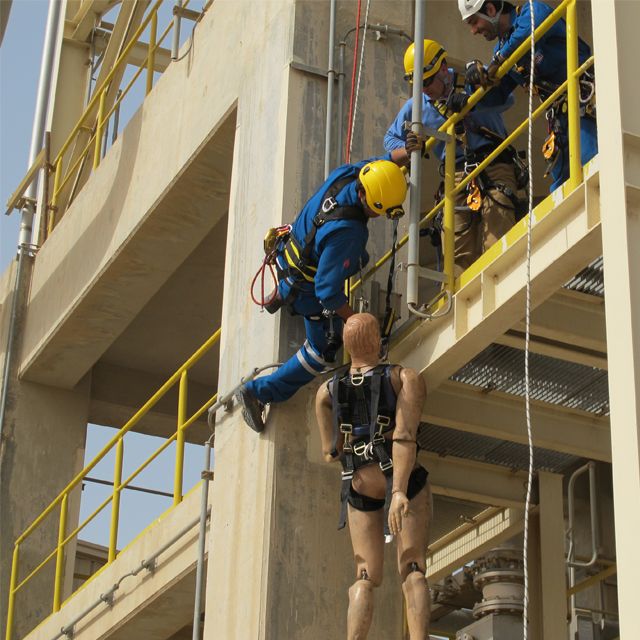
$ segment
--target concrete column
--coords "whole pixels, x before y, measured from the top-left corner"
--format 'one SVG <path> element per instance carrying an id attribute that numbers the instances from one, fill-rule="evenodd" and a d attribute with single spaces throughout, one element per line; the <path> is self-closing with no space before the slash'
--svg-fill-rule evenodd
<path id="1" fill-rule="evenodd" d="M 8 401 L 0 448 L 0 617 L 3 629 L 6 621 L 9 584 L 14 541 L 83 467 L 90 387 L 90 377 L 85 377 L 73 391 L 64 391 L 41 385 L 17 380 L 16 373 L 19 358 L 15 358 L 10 376 Z M 17 593 L 13 638 L 22 637 L 38 622 L 51 612 L 53 597 L 53 579 L 55 564 L 53 560 Z M 59 509 L 55 510 L 21 547 L 19 579 L 23 579 L 33 569 L 55 548 L 57 542 Z M 72 581 L 75 546 L 74 542 L 67 546 L 63 597 L 69 595 Z M 80 500 L 79 488 L 72 493 L 69 503 L 67 533 L 77 526 Z M 4 290 L 0 295 L 8 303 L 10 298 Z M 6 346 L 6 335 L 1 335 L 2 345 Z M 7 323 L 3 313 L 3 326 L 6 331 Z M 3 304 L 3 309 L 10 309 L 10 304 Z M 22 325 L 18 323 L 18 334 Z"/>
<path id="2" fill-rule="evenodd" d="M 309 640 L 344 637 L 346 630 L 347 591 L 355 573 L 348 531 L 338 531 L 340 468 L 321 463 L 313 403 L 315 388 L 308 388 L 272 410 L 265 433 L 259 437 L 245 426 L 238 411 L 217 421 L 215 451 L 215 473 L 204 631 L 205 639 L 263 639 L 304 638 Z M 261 314 L 249 299 L 248 288 L 257 264 L 265 229 L 291 219 L 322 181 L 326 83 L 321 70 L 326 69 L 329 10 L 329 2 L 292 2 L 220 3 L 218 18 L 232 4 L 234 24 L 244 19 L 246 42 L 251 42 L 251 63 L 242 68 L 246 81 L 239 91 L 230 202 L 222 325 L 220 391 L 228 390 L 251 368 L 289 357 L 303 341 L 301 318 Z M 407 43 L 400 39 L 377 42 L 372 37 L 367 43 L 365 74 L 360 95 L 360 118 L 354 138 L 353 159 L 381 152 L 383 134 L 399 107 L 398 95 L 388 90 L 387 75 L 401 77 L 402 55 Z M 370 640 L 401 636 L 402 630 L 401 592 L 395 569 L 394 547 L 387 550 L 385 586 L 376 591 L 376 611 Z M 370 20 L 410 26 L 411 3 L 373 2 Z M 337 31 L 339 37 L 353 25 L 353 7 L 341 7 Z M 371 221 L 371 233 L 391 234 L 383 219 Z"/>
<path id="3" fill-rule="evenodd" d="M 613 469 L 618 591 L 621 637 L 633 637 L 637 628 L 637 577 L 640 567 L 637 550 L 637 532 L 640 528 L 640 439 L 640 267 L 640 118 L 637 107 L 640 95 L 637 83 L 628 81 L 635 75 L 635 65 L 640 53 L 636 27 L 640 20 L 640 3 L 624 1 L 603 0 L 592 3 L 594 40 L 598 79 L 598 130 L 601 201 L 603 205 L 602 238 L 605 271 L 607 340 Z"/>
<path id="4" fill-rule="evenodd" d="M 542 588 L 541 592 L 542 602 L 542 623 L 544 640 L 554 640 L 566 637 L 567 631 L 567 614 L 566 581 L 564 549 L 564 524 L 562 475 L 542 471 L 538 473 L 539 485 L 540 558 Z"/>

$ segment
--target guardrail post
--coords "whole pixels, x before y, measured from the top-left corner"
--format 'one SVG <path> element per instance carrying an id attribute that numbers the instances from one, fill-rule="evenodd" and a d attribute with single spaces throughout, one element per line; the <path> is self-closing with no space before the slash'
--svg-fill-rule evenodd
<path id="1" fill-rule="evenodd" d="M 149 45 L 147 61 L 146 95 L 148 95 L 152 89 L 153 85 L 153 78 L 155 62 L 155 56 L 157 32 L 157 12 L 154 12 L 151 21 L 149 40 Z"/>
<path id="2" fill-rule="evenodd" d="M 9 588 L 9 597 L 7 611 L 6 631 L 5 640 L 11 640 L 13 626 L 13 622 L 15 606 L 16 587 L 18 574 L 19 556 L 19 544 L 14 545 L 10 583 Z"/>
<path id="3" fill-rule="evenodd" d="M 182 501 L 184 453 L 185 441 L 185 435 L 183 426 L 187 418 L 187 391 L 188 381 L 187 372 L 186 370 L 181 373 L 179 388 L 177 432 L 175 470 L 174 479 L 174 493 L 173 504 L 176 505 Z"/>
<path id="4" fill-rule="evenodd" d="M 53 607 L 52 612 L 54 613 L 60 610 L 62 595 L 62 588 L 64 573 L 64 542 L 66 535 L 66 531 L 68 508 L 68 494 L 64 493 L 61 503 L 57 549 L 54 585 Z"/>
<path id="5" fill-rule="evenodd" d="M 116 556 L 119 519 L 120 495 L 121 488 L 124 446 L 123 435 L 118 441 L 116 448 L 116 456 L 114 472 L 111 520 L 109 539 L 108 562 L 112 562 Z"/>
<path id="6" fill-rule="evenodd" d="M 106 87 L 100 94 L 98 113 L 96 124 L 96 128 L 93 167 L 94 169 L 99 166 L 101 158 L 101 143 L 103 135 L 105 103 L 106 101 Z"/>
<path id="7" fill-rule="evenodd" d="M 55 169 L 50 211 L 50 215 L 47 222 L 47 238 L 52 231 L 55 225 L 55 221 L 60 185 L 62 170 L 62 157 L 60 157 L 55 165 Z"/>
<path id="8" fill-rule="evenodd" d="M 444 205 L 443 223 L 444 233 L 444 271 L 447 276 L 447 281 L 446 286 L 450 293 L 454 294 L 455 276 L 455 262 L 454 258 L 455 250 L 455 200 L 456 196 L 452 193 L 455 187 L 456 142 L 455 131 L 455 125 L 450 125 L 447 130 L 448 138 L 445 148 Z"/>
<path id="9" fill-rule="evenodd" d="M 573 191 L 583 180 L 582 174 L 580 130 L 579 78 L 575 75 L 579 65 L 578 52 L 578 30 L 576 1 L 572 0 L 567 6 L 566 16 L 567 68 L 567 87 L 569 162 L 569 171 L 568 188 Z"/>

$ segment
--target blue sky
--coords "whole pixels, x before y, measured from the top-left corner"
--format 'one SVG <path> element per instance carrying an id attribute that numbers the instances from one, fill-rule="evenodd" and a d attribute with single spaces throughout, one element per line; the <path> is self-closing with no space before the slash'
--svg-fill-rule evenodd
<path id="1" fill-rule="evenodd" d="M 48 4 L 47 0 L 14 0 L 0 53 L 0 202 L 2 209 L 0 224 L 0 271 L 4 272 L 14 256 L 17 243 L 20 214 L 16 211 L 9 217 L 3 215 L 6 202 L 28 170 L 28 159 Z M 169 498 L 131 491 L 123 491 L 118 544 L 120 549 L 170 506 L 173 501 Z M 138 486 L 169 492 L 173 492 L 173 469 L 174 443 L 132 483 Z M 125 438 L 124 478 L 162 444 L 162 439 L 129 432 Z M 184 487 L 185 493 L 199 481 L 203 462 L 203 447 L 187 444 L 186 453 Z M 108 543 L 110 508 L 106 508 L 81 534 L 80 538 L 100 544 Z M 114 435 L 116 429 L 88 425 L 86 462 L 90 461 Z M 85 482 L 80 518 L 86 517 L 109 494 L 109 487 Z M 90 477 L 110 480 L 113 476 L 114 455 L 112 451 L 91 473 Z M 123 107 L 121 121 L 124 126 L 139 104 L 143 94 L 140 86 Z M 160 16 L 159 23 L 162 30 L 166 26 L 171 10 L 168 1 L 167 6 Z M 191 33 L 191 23 L 185 22 L 182 29 L 181 41 L 185 41 Z M 189 3 L 195 8 L 201 7 L 202 0 Z M 191 355 L 184 353 L 181 362 Z M 144 83 L 144 75 L 139 81 Z"/>

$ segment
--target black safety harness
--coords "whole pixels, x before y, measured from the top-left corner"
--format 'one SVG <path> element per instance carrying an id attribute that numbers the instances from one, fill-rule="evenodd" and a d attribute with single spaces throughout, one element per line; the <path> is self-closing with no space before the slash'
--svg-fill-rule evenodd
<path id="1" fill-rule="evenodd" d="M 335 375 L 329 383 L 329 389 L 333 404 L 333 415 L 334 429 L 332 447 L 332 455 L 337 457 L 337 447 L 340 434 L 344 437 L 343 452 L 341 458 L 342 465 L 341 508 L 338 528 L 343 529 L 346 523 L 347 507 L 353 475 L 360 468 L 377 462 L 386 479 L 386 492 L 384 506 L 384 533 L 389 534 L 387 519 L 391 498 L 393 474 L 392 441 L 387 439 L 383 435 L 395 428 L 395 412 L 396 396 L 390 377 L 393 365 L 378 365 L 369 371 L 362 373 Z"/>
<path id="2" fill-rule="evenodd" d="M 280 279 L 289 278 L 294 281 L 291 290 L 295 296 L 302 283 L 313 283 L 317 270 L 317 264 L 313 257 L 313 252 L 315 237 L 319 228 L 327 221 L 344 220 L 356 220 L 366 224 L 368 218 L 360 206 L 340 206 L 335 198 L 346 185 L 355 180 L 354 176 L 349 176 L 338 180 L 331 185 L 325 194 L 325 197 L 317 214 L 313 218 L 311 227 L 301 244 L 290 232 L 284 243 L 282 254 L 286 263 L 284 267 L 278 263 L 278 275 Z"/>

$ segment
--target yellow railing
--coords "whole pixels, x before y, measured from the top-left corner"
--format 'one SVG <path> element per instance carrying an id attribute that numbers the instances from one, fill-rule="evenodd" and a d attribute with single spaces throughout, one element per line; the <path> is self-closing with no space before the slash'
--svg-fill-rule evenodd
<path id="1" fill-rule="evenodd" d="M 19 206 L 23 199 L 23 195 L 40 168 L 44 166 L 47 174 L 45 179 L 49 180 L 49 172 L 53 173 L 53 184 L 49 201 L 44 203 L 43 214 L 46 218 L 44 241 L 61 217 L 58 213 L 62 206 L 60 200 L 63 191 L 75 177 L 76 182 L 85 168 L 89 154 L 93 149 L 91 169 L 99 167 L 103 151 L 102 147 L 106 125 L 142 73 L 146 71 L 146 95 L 152 90 L 156 53 L 173 27 L 173 21 L 169 22 L 158 39 L 158 11 L 165 0 L 156 0 L 102 82 L 95 90 L 82 115 L 52 161 L 39 156 L 27 173 L 17 190 L 8 201 L 8 211 Z M 146 56 L 124 89 L 119 92 L 112 106 L 107 110 L 107 95 L 113 89 L 111 85 L 116 75 L 126 68 L 129 55 L 149 26 L 149 39 Z M 78 140 L 84 145 L 79 154 L 75 152 Z M 191 0 L 185 0 L 182 6 L 186 8 Z M 90 134 L 87 142 L 82 134 Z M 70 166 L 65 169 L 65 160 Z"/>
<path id="2" fill-rule="evenodd" d="M 579 78 L 594 62 L 593 56 L 578 67 L 578 34 L 576 0 L 565 0 L 533 31 L 536 42 L 559 20 L 565 16 L 567 27 L 567 80 L 533 111 L 532 120 L 538 120 L 558 97 L 567 91 L 569 159 L 570 177 L 565 185 L 568 190 L 573 190 L 583 181 L 580 149 Z M 444 229 L 444 272 L 448 274 L 447 289 L 454 293 L 455 287 L 453 276 L 454 252 L 454 208 L 456 196 L 527 129 L 529 120 L 525 120 L 472 171 L 455 185 L 455 144 L 452 139 L 456 125 L 475 106 L 479 103 L 489 89 L 479 88 L 469 99 L 464 109 L 448 118 L 440 127 L 439 131 L 450 135 L 450 142 L 446 145 L 445 166 L 444 197 L 430 210 L 421 217 L 420 228 L 424 228 L 440 210 L 444 209 L 443 223 Z M 530 49 L 530 41 L 528 37 L 501 66 L 495 76 L 500 80 Z M 351 294 L 391 258 L 390 250 L 380 258 L 362 277 L 351 284 L 349 290 Z M 438 142 L 434 136 L 427 141 L 426 150 L 430 149 Z M 406 235 L 398 241 L 398 248 L 404 246 L 410 238 Z"/>
<path id="3" fill-rule="evenodd" d="M 7 616 L 6 640 L 11 640 L 17 593 L 55 557 L 52 613 L 59 611 L 61 605 L 65 558 L 65 547 L 104 509 L 111 503 L 111 513 L 108 552 L 108 564 L 117 556 L 117 543 L 120 515 L 119 509 L 121 492 L 152 462 L 175 441 L 176 445 L 174 475 L 173 508 L 182 501 L 185 436 L 186 430 L 214 404 L 217 398 L 217 393 L 187 419 L 188 372 L 220 339 L 222 329 L 218 329 L 156 392 L 129 420 L 92 460 L 60 493 L 16 540 L 14 547 Z M 124 451 L 124 436 L 177 384 L 179 385 L 178 396 L 177 431 L 122 482 Z M 68 534 L 68 504 L 71 493 L 108 453 L 115 448 L 115 460 L 112 493 L 81 523 Z M 36 567 L 19 581 L 20 559 L 20 548 L 31 535 L 59 505 L 57 545 Z"/>

